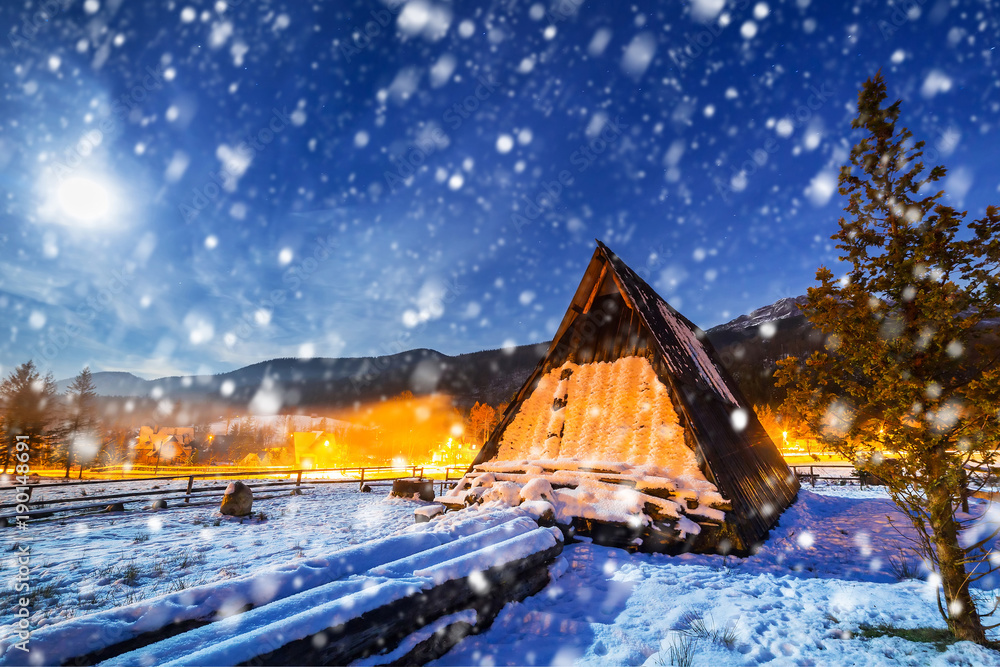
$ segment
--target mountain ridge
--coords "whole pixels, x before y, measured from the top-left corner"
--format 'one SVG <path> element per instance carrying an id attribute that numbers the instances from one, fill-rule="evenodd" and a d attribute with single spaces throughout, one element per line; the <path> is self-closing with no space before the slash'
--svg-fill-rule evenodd
<path id="1" fill-rule="evenodd" d="M 437 391 L 452 394 L 460 405 L 471 405 L 476 401 L 497 404 L 510 398 L 544 355 L 550 342 L 450 355 L 428 348 L 419 348 L 382 356 L 301 359 L 286 357 L 261 361 L 227 372 L 209 375 L 168 376 L 147 380 L 125 371 L 100 371 L 92 374 L 98 395 L 108 397 L 186 400 L 220 400 L 234 404 L 243 403 L 251 407 L 269 392 L 279 394 L 281 406 L 326 406 L 341 407 L 391 396 L 407 391 L 420 395 Z M 773 321 L 783 331 L 808 326 L 797 308 L 807 297 L 785 297 L 705 332 L 726 361 L 725 349 L 734 345 L 744 345 L 761 338 L 760 326 Z M 69 378 L 57 382 L 58 391 L 65 392 L 73 380 Z"/>

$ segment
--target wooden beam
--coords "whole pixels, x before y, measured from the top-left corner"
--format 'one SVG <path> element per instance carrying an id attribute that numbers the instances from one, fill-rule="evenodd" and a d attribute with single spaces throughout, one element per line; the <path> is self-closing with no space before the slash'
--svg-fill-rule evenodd
<path id="1" fill-rule="evenodd" d="M 290 642 L 243 664 L 266 665 L 343 665 L 393 647 L 412 633 L 440 617 L 466 609 L 477 610 L 477 623 L 469 629 L 473 634 L 487 629 L 507 602 L 519 601 L 540 591 L 549 583 L 548 567 L 562 552 L 563 545 L 560 541 L 555 546 L 501 566 L 494 566 L 482 572 L 474 586 L 467 577 L 452 580 L 389 603 L 321 633 Z M 420 659 L 429 660 L 425 644 Z M 481 583 L 482 578 L 488 584 L 484 589 Z M 447 651 L 451 646 L 437 646 Z"/>
<path id="2" fill-rule="evenodd" d="M 593 303 L 602 286 L 607 273 L 608 263 L 604 262 L 598 278 L 594 286 L 591 291 L 587 301 L 582 311 L 584 314 L 589 313 Z"/>

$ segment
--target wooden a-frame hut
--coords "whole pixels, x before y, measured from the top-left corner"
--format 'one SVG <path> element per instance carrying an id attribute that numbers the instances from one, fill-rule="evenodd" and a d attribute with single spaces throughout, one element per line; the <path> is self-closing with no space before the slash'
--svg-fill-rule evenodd
<path id="1" fill-rule="evenodd" d="M 547 495 L 556 497 L 575 533 L 590 533 L 595 541 L 655 551 L 749 552 L 764 540 L 781 513 L 793 502 L 800 486 L 727 370 L 721 365 L 706 335 L 667 303 L 601 241 L 546 354 L 512 401 L 455 493 L 499 497 L 504 493 L 482 491 L 487 485 L 522 484 L 521 499 L 534 500 L 526 483 L 540 475 L 552 483 Z M 621 499 L 624 486 L 643 521 L 605 511 Z M 620 491 L 600 495 L 605 485 Z M 489 475 L 486 485 L 476 478 Z"/>

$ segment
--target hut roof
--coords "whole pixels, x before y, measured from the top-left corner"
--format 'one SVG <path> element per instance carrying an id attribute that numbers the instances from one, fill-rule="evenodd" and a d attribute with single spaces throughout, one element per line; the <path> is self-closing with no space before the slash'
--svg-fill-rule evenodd
<path id="1" fill-rule="evenodd" d="M 670 389 L 670 394 L 706 476 L 732 504 L 733 510 L 727 518 L 745 548 L 762 541 L 781 513 L 794 499 L 799 487 L 796 480 L 729 373 L 725 370 L 705 334 L 663 299 L 600 240 L 598 246 L 547 353 L 515 397 L 473 465 L 497 458 L 503 433 L 544 374 L 568 360 L 583 363 L 612 360 L 627 356 L 644 356 L 651 360 L 660 380 Z"/>

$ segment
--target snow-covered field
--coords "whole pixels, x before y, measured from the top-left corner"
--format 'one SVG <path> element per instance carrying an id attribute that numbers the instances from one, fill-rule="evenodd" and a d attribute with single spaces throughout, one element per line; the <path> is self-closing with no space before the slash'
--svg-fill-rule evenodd
<path id="1" fill-rule="evenodd" d="M 693 665 L 1000 665 L 1000 654 L 963 641 L 940 652 L 932 645 L 895 638 L 855 639 L 860 624 L 888 623 L 902 628 L 945 627 L 934 601 L 934 589 L 921 580 L 898 581 L 890 561 L 898 561 L 901 539 L 886 517 L 905 525 L 882 489 L 817 485 L 815 491 L 803 489 L 796 503 L 787 510 L 762 551 L 746 560 L 702 555 L 669 556 L 638 554 L 587 544 L 568 545 L 556 570 L 558 578 L 542 593 L 505 609 L 488 632 L 469 638 L 433 665 L 538 665 L 561 664 L 616 665 L 671 665 L 670 646 L 681 646 L 686 631 L 702 622 L 709 633 L 731 631 L 732 647 L 711 638 L 692 642 Z"/>
<path id="2" fill-rule="evenodd" d="M 376 486 L 371 494 L 359 493 L 356 483 L 318 485 L 296 497 L 284 488 L 281 496 L 253 502 L 254 517 L 242 520 L 220 515 L 217 504 L 185 508 L 173 502 L 168 510 L 142 510 L 31 523 L 27 529 L 3 528 L 4 550 L 0 577 L 10 582 L 17 570 L 14 553 L 19 545 L 30 545 L 32 569 L 33 603 L 32 628 L 210 582 L 255 573 L 304 558 L 325 555 L 348 546 L 382 537 L 412 523 L 413 502 L 387 497 L 388 487 Z M 150 482 L 126 482 L 100 486 L 101 494 L 150 489 Z M 0 640 L 5 640 L 13 630 L 13 604 L 0 607 Z M 59 491 L 46 490 L 46 499 L 54 499 Z M 67 487 L 66 491 L 79 495 L 79 487 Z M 171 482 L 182 491 L 186 482 Z"/>
<path id="3" fill-rule="evenodd" d="M 939 651 L 932 645 L 891 638 L 862 639 L 855 636 L 861 623 L 943 627 L 930 587 L 921 578 L 899 581 L 894 569 L 901 538 L 887 518 L 904 523 L 881 489 L 822 485 L 804 488 L 760 552 L 746 559 L 696 555 L 674 557 L 636 554 L 584 543 L 568 545 L 552 570 L 556 580 L 543 592 L 505 609 L 488 632 L 468 638 L 435 664 L 671 664 L 670 649 L 686 642 L 684 631 L 703 623 L 707 634 L 728 635 L 728 642 L 705 637 L 690 644 L 694 665 L 1000 665 L 1000 654 L 963 642 Z M 353 485 L 318 487 L 302 496 L 274 498 L 254 506 L 268 517 L 245 522 L 220 516 L 215 506 L 95 516 L 34 524 L 27 530 L 6 529 L 5 545 L 29 535 L 34 562 L 33 579 L 43 592 L 32 617 L 33 628 L 204 583 L 263 571 L 304 558 L 326 556 L 346 546 L 385 536 L 411 525 L 415 502 L 387 498 L 384 489 L 361 495 Z M 3 559 L 3 578 L 10 580 L 14 566 L 11 550 Z M 10 632 L 13 619 L 4 607 L 0 621 L 5 634 Z"/>

